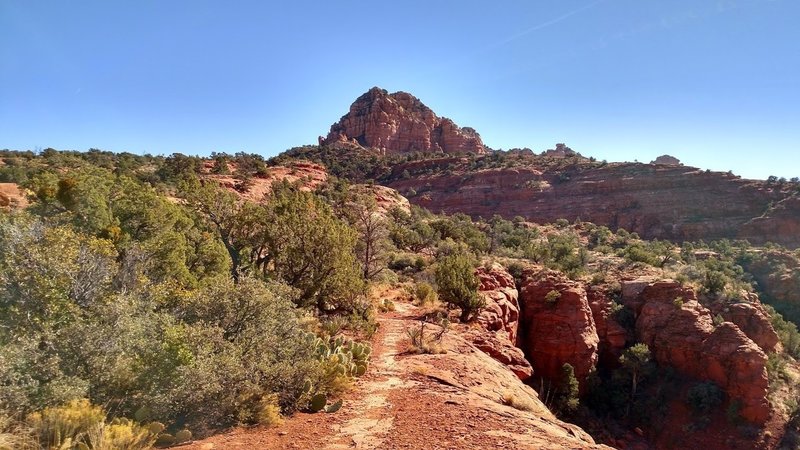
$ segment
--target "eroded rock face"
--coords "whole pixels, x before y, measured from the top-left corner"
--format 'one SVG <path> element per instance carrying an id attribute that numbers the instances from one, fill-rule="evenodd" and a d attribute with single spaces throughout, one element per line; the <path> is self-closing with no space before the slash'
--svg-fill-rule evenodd
<path id="1" fill-rule="evenodd" d="M 501 265 L 493 264 L 490 268 L 480 267 L 476 270 L 476 274 L 480 281 L 479 292 L 487 302 L 476 320 L 486 329 L 492 331 L 502 331 L 511 343 L 516 343 L 519 324 L 519 315 L 518 292 L 513 278 Z"/>
<path id="2" fill-rule="evenodd" d="M 522 380 L 529 378 L 533 371 L 523 352 L 516 346 L 519 322 L 518 292 L 513 278 L 501 265 L 494 264 L 490 267 L 481 267 L 477 269 L 476 274 L 480 280 L 479 294 L 485 299 L 486 304 L 477 319 L 478 328 L 470 330 L 465 335 L 477 348 L 508 367 Z"/>
<path id="3" fill-rule="evenodd" d="M 655 359 L 659 364 L 671 366 L 681 373 L 700 380 L 710 380 L 716 383 L 733 399 L 741 402 L 741 416 L 752 423 L 763 424 L 770 415 L 769 403 L 766 398 L 768 386 L 766 367 L 767 358 L 763 351 L 734 324 L 729 322 L 715 327 L 710 311 L 698 303 L 690 290 L 673 281 L 659 281 L 647 286 L 640 294 L 642 305 L 636 321 L 636 332 L 638 340 L 648 345 Z M 674 301 L 680 297 L 681 302 Z"/>
<path id="4" fill-rule="evenodd" d="M 739 238 L 746 239 L 752 242 L 763 242 L 763 236 L 779 236 L 780 240 L 772 240 L 786 246 L 794 248 L 800 247 L 800 196 L 796 195 L 783 199 L 770 208 L 761 216 L 753 218 L 742 226 L 739 233 Z"/>
<path id="5" fill-rule="evenodd" d="M 800 199 L 760 181 L 741 179 L 731 174 L 705 171 L 681 165 L 614 163 L 598 166 L 576 157 L 564 158 L 566 168 L 548 169 L 539 156 L 512 155 L 508 166 L 481 168 L 490 164 L 478 158 L 473 162 L 455 159 L 415 161 L 394 166 L 392 179 L 386 184 L 404 193 L 414 191 L 409 201 L 434 211 L 442 211 L 449 214 L 460 212 L 475 217 L 491 217 L 496 213 L 507 219 L 520 216 L 537 223 L 547 223 L 562 218 L 572 221 L 578 218 L 615 229 L 623 228 L 647 239 L 665 239 L 680 241 L 747 238 L 751 243 L 760 244 L 769 241 L 792 247 L 800 247 Z M 406 170 L 412 175 L 408 179 L 398 176 Z"/>
<path id="6" fill-rule="evenodd" d="M 333 125 L 326 138 L 320 138 L 320 145 L 333 145 L 339 143 L 356 143 L 362 146 L 377 148 L 388 154 L 395 154 L 411 152 L 485 153 L 484 146 L 478 133 L 469 127 L 460 128 L 452 120 L 439 117 L 418 99 L 410 94 L 403 92 L 389 93 L 385 90 L 375 87 L 358 98 L 351 106 L 349 112 Z"/>
<path id="7" fill-rule="evenodd" d="M 533 372 L 531 365 L 527 360 L 523 351 L 511 343 L 501 331 L 494 332 L 483 329 L 475 329 L 467 331 L 463 334 L 464 338 L 468 340 L 477 348 L 505 366 L 510 370 L 521 380 L 526 380 L 532 376 Z"/>
<path id="8" fill-rule="evenodd" d="M 734 323 L 739 329 L 760 347 L 763 351 L 768 352 L 775 350 L 780 340 L 760 302 L 757 295 L 749 294 L 749 302 L 743 302 L 728 304 L 711 304 L 710 308 L 713 314 L 718 314 L 727 321 Z"/>
<path id="9" fill-rule="evenodd" d="M 566 363 L 571 364 L 575 371 L 575 375 L 583 388 L 587 376 L 598 360 L 598 349 L 599 339 L 585 290 L 577 283 L 571 281 L 558 272 L 544 269 L 525 271 L 525 279 L 520 290 L 521 320 L 521 331 L 518 342 L 529 358 L 536 374 L 552 380 L 559 380 L 562 366 Z"/>

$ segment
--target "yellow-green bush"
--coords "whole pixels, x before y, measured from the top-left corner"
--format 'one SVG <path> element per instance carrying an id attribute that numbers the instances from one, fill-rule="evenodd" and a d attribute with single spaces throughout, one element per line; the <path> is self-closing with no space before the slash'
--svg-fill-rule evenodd
<path id="1" fill-rule="evenodd" d="M 103 425 L 106 415 L 101 407 L 93 405 L 85 399 L 71 401 L 63 406 L 51 407 L 29 415 L 27 421 L 43 447 L 48 448 L 69 448 L 77 443 L 90 429 Z"/>
<path id="2" fill-rule="evenodd" d="M 75 448 L 97 450 L 136 450 L 152 448 L 157 436 L 151 427 L 146 427 L 124 418 L 115 419 L 106 423 L 106 413 L 101 406 L 92 405 L 88 399 L 72 400 L 63 406 L 46 408 L 41 411 L 30 414 L 27 419 L 28 430 L 17 431 L 9 448 L 29 448 L 70 449 Z M 37 440 L 39 446 L 24 447 Z M 0 450 L 4 444 L 0 436 Z"/>
<path id="3" fill-rule="evenodd" d="M 435 304 L 438 300 L 438 295 L 435 289 L 429 283 L 423 282 L 419 282 L 414 285 L 413 290 L 413 294 L 416 301 L 421 305 L 430 305 Z"/>
<path id="4" fill-rule="evenodd" d="M 0 450 L 39 450 L 39 447 L 31 432 L 31 429 L 7 416 L 0 414 Z"/>
<path id="5" fill-rule="evenodd" d="M 82 441 L 88 447 L 92 450 L 131 450 L 148 449 L 152 447 L 156 440 L 157 435 L 151 432 L 150 428 L 142 426 L 132 421 L 123 418 L 114 420 L 110 423 L 103 422 L 94 426 L 88 430 Z"/>

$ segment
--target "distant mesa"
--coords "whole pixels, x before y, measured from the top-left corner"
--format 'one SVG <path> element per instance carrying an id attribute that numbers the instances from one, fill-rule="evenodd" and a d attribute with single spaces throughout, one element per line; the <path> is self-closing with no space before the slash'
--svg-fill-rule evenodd
<path id="1" fill-rule="evenodd" d="M 378 149 L 385 154 L 398 154 L 414 152 L 423 152 L 457 154 L 485 154 L 486 150 L 478 133 L 473 128 L 457 126 L 451 119 L 438 116 L 418 99 L 407 92 L 397 92 L 390 94 L 384 89 L 374 87 L 354 101 L 347 113 L 336 123 L 332 125 L 328 136 L 319 138 L 320 145 L 354 144 Z"/>
<path id="2" fill-rule="evenodd" d="M 653 161 L 651 161 L 651 164 L 667 165 L 671 165 L 675 166 L 682 165 L 679 159 L 669 155 L 663 155 L 658 157 Z"/>

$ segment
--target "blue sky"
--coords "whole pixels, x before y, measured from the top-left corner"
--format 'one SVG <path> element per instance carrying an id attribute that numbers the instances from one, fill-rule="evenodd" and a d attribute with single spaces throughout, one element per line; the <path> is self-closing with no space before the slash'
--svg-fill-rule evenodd
<path id="1" fill-rule="evenodd" d="M 540 152 L 560 142 L 597 159 L 649 161 L 664 152 L 679 157 L 685 164 L 737 173 L 752 178 L 800 176 L 800 2 L 793 0 L 674 0 L 422 1 L 388 2 L 339 0 L 326 2 L 202 1 L 69 1 L 0 0 L 0 148 L 100 149 L 160 154 L 249 151 L 271 156 L 292 146 L 313 143 L 346 111 L 353 100 L 372 86 L 411 92 L 439 114 L 477 129 L 492 148 L 528 147 Z"/>

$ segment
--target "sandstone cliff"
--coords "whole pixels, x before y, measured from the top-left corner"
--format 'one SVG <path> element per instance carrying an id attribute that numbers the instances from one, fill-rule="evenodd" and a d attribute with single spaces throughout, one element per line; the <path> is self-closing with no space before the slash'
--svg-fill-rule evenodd
<path id="1" fill-rule="evenodd" d="M 753 180 L 745 180 L 728 173 L 710 172 L 686 166 L 631 163 L 599 163 L 576 157 L 557 159 L 518 154 L 513 156 L 453 157 L 414 161 L 397 165 L 383 183 L 409 195 L 409 201 L 437 212 L 454 213 L 459 212 L 485 218 L 498 214 L 506 218 L 521 216 L 533 222 L 546 223 L 562 218 L 572 221 L 578 218 L 615 229 L 623 228 L 649 239 L 689 240 L 746 239 L 757 245 L 770 241 L 792 247 L 800 246 L 800 200 L 787 189 Z"/>

